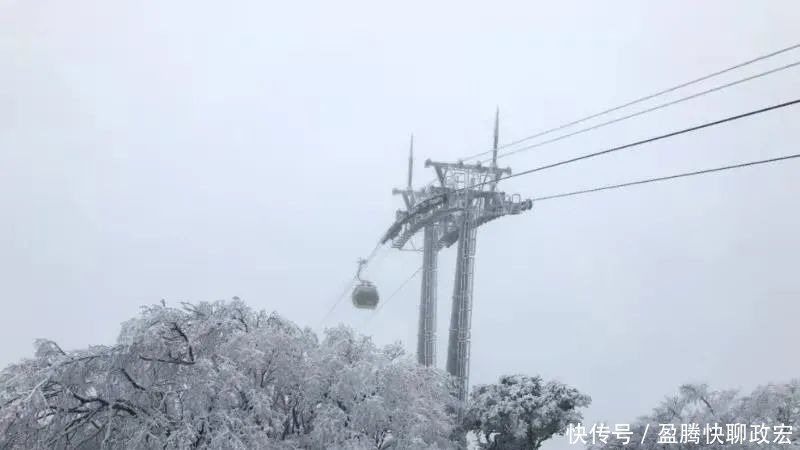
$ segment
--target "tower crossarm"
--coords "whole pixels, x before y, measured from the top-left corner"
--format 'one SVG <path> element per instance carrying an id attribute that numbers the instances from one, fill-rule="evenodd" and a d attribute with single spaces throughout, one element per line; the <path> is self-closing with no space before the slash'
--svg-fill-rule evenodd
<path id="1" fill-rule="evenodd" d="M 486 223 L 506 215 L 517 215 L 525 211 L 532 209 L 532 200 L 523 200 L 525 201 L 513 202 L 501 208 L 485 210 L 482 214 L 477 217 L 476 222 L 476 226 L 480 226 Z"/>
<path id="2" fill-rule="evenodd" d="M 490 190 L 494 190 L 497 182 L 504 175 L 511 175 L 511 170 L 509 167 L 505 168 L 499 168 L 494 165 L 488 166 L 484 166 L 480 162 L 473 164 L 467 164 L 462 161 L 453 163 L 433 161 L 429 159 L 425 161 L 425 167 L 434 167 L 440 186 L 446 188 L 467 188 L 476 184 L 479 178 L 483 179 L 481 185 L 489 184 Z"/>
<path id="3" fill-rule="evenodd" d="M 427 225 L 439 222 L 452 222 L 452 218 L 465 209 L 466 205 L 455 195 L 448 195 L 448 189 L 437 189 L 433 194 L 426 192 L 429 196 L 406 211 L 398 211 L 396 220 L 385 233 L 382 243 L 392 240 L 392 246 L 396 248 L 402 248 L 411 237 Z M 532 204 L 529 200 L 523 201 L 516 195 L 509 196 L 502 192 L 472 190 L 470 194 L 471 198 L 482 201 L 476 221 L 480 224 L 484 215 L 494 218 L 509 214 L 514 215 L 531 208 Z M 441 243 L 448 248 L 454 241 Z M 448 232 L 447 226 L 441 231 Z"/>
<path id="4" fill-rule="evenodd" d="M 473 223 L 476 228 L 495 219 L 508 215 L 517 215 L 528 210 L 532 209 L 533 202 L 529 199 L 523 200 L 517 195 L 510 196 L 506 196 L 501 192 L 490 193 L 488 192 L 483 192 L 484 196 L 492 200 L 478 209 Z M 460 227 L 455 221 L 447 222 L 449 226 L 443 227 L 439 241 L 439 247 L 450 247 L 458 241 Z M 459 208 L 458 211 L 463 211 L 463 208 Z M 495 194 L 491 197 L 489 194 Z"/>
<path id="5" fill-rule="evenodd" d="M 425 228 L 426 226 L 435 224 L 441 222 L 446 222 L 449 217 L 459 212 L 459 208 L 446 207 L 446 205 L 435 209 L 427 211 L 423 214 L 418 214 L 409 218 L 400 228 L 397 234 L 392 239 L 392 246 L 395 248 L 403 248 L 408 241 L 418 232 Z"/>
<path id="6" fill-rule="evenodd" d="M 396 215 L 396 219 L 381 239 L 381 243 L 385 243 L 390 240 L 394 239 L 402 230 L 404 226 L 417 217 L 445 204 L 448 198 L 444 195 L 433 195 L 415 204 L 406 211 L 398 210 Z"/>
<path id="7" fill-rule="evenodd" d="M 470 171 L 478 173 L 486 173 L 504 175 L 502 174 L 510 175 L 511 171 L 510 167 L 502 168 L 489 166 L 485 166 L 479 163 L 472 164 L 468 164 L 461 161 L 454 163 L 432 161 L 429 159 L 425 161 L 425 167 L 432 167 L 436 170 L 440 170 L 443 172 L 450 170 L 466 171 Z"/>

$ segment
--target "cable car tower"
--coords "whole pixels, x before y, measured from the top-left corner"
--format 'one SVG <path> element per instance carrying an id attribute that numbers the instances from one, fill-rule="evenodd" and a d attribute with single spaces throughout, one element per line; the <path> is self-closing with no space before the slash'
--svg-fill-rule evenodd
<path id="1" fill-rule="evenodd" d="M 419 363 L 429 367 L 436 364 L 436 323 L 438 268 L 438 251 L 458 242 L 455 279 L 451 312 L 446 370 L 458 380 L 458 397 L 466 402 L 468 391 L 471 319 L 472 313 L 474 268 L 477 230 L 483 224 L 506 215 L 515 215 L 532 208 L 532 200 L 522 200 L 518 194 L 508 195 L 496 189 L 501 176 L 511 174 L 511 169 L 497 167 L 497 156 L 499 132 L 499 110 L 495 118 L 494 141 L 491 164 L 485 167 L 479 162 L 474 164 L 438 162 L 426 160 L 425 167 L 432 167 L 436 173 L 437 183 L 415 190 L 412 186 L 413 164 L 413 136 L 409 158 L 407 186 L 403 189 L 393 189 L 393 194 L 402 195 L 406 209 L 397 211 L 395 220 L 382 239 L 382 244 L 391 241 L 393 248 L 420 251 L 411 244 L 411 238 L 419 232 L 423 235 L 423 260 L 417 353 Z"/>

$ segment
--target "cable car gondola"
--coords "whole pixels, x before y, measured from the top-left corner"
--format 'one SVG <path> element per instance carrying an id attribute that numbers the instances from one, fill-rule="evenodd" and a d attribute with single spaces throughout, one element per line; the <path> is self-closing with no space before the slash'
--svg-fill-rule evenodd
<path id="1" fill-rule="evenodd" d="M 379 297 L 377 289 L 373 283 L 361 279 L 361 272 L 367 261 L 361 258 L 358 262 L 359 266 L 357 276 L 359 283 L 354 289 L 352 293 L 352 302 L 355 307 L 361 309 L 369 309 L 374 310 L 379 302 Z"/>

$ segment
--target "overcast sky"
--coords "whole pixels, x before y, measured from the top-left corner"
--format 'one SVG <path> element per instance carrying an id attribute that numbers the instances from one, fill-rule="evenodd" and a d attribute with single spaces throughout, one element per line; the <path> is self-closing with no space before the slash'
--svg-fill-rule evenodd
<path id="1" fill-rule="evenodd" d="M 31 355 L 33 339 L 46 336 L 69 348 L 114 343 L 121 322 L 147 303 L 211 300 L 240 296 L 255 308 L 274 310 L 299 323 L 315 327 L 355 270 L 355 258 L 366 255 L 402 205 L 390 189 L 404 185 L 409 133 L 416 135 L 416 182 L 429 181 L 423 159 L 451 160 L 489 148 L 495 106 L 501 107 L 501 144 L 800 41 L 800 5 L 796 1 L 544 2 L 270 2 L 0 1 L 0 354 L 0 366 Z M 800 341 L 800 233 L 800 161 L 534 204 L 532 212 L 492 222 L 479 230 L 476 257 L 471 383 L 490 383 L 503 373 L 539 374 L 572 384 L 594 397 L 586 421 L 629 422 L 688 380 L 744 389 L 800 375 L 796 344 Z M 527 197 L 797 152 L 800 144 L 799 106 L 539 174 L 510 180 L 501 188 Z M 500 160 L 517 171 L 694 124 L 800 97 L 799 67 L 591 133 Z M 326 323 L 346 322 L 385 344 L 399 339 L 414 351 L 420 286 L 416 279 L 365 326 L 370 313 L 354 310 L 346 298 Z M 422 255 L 385 249 L 368 272 L 385 297 L 420 266 Z M 439 279 L 439 363 L 443 367 L 454 269 L 454 247 L 441 253 Z M 666 97 L 665 101 L 800 59 L 796 51 Z"/>

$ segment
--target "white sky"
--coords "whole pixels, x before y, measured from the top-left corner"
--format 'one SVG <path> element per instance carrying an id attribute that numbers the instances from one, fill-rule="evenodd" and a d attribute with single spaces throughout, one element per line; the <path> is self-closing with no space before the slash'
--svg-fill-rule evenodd
<path id="1" fill-rule="evenodd" d="M 30 355 L 35 337 L 50 337 L 69 349 L 114 341 L 120 325 L 145 303 L 211 300 L 240 296 L 256 308 L 275 310 L 301 324 L 315 327 L 355 269 L 355 259 L 368 253 L 402 204 L 390 188 L 404 184 L 408 134 L 416 135 L 416 181 L 429 181 L 423 159 L 449 160 L 489 148 L 495 106 L 501 109 L 501 144 L 800 41 L 800 4 L 794 1 L 548 2 L 380 2 L 0 1 L 0 291 L 4 300 L 0 322 L 0 366 Z M 572 384 L 594 397 L 586 421 L 630 422 L 686 381 L 706 381 L 719 388 L 742 388 L 797 377 L 800 241 L 798 162 L 537 204 L 529 213 L 492 222 L 479 231 L 473 320 L 472 383 L 492 382 L 502 373 L 537 373 Z M 541 174 L 510 180 L 502 189 L 531 196 L 798 152 L 800 110 L 795 107 Z M 690 125 L 800 97 L 800 68 L 500 161 L 517 171 Z M 415 349 L 419 284 L 415 280 L 364 328 L 368 314 L 341 304 L 329 322 L 346 322 L 374 335 L 379 344 L 400 340 Z M 385 250 L 368 272 L 385 296 L 420 265 L 420 255 Z M 452 248 L 440 256 L 439 359 L 443 366 L 454 265 Z M 800 59 L 798 51 L 687 90 L 686 94 Z M 546 449 L 568 447 L 559 440 Z"/>

